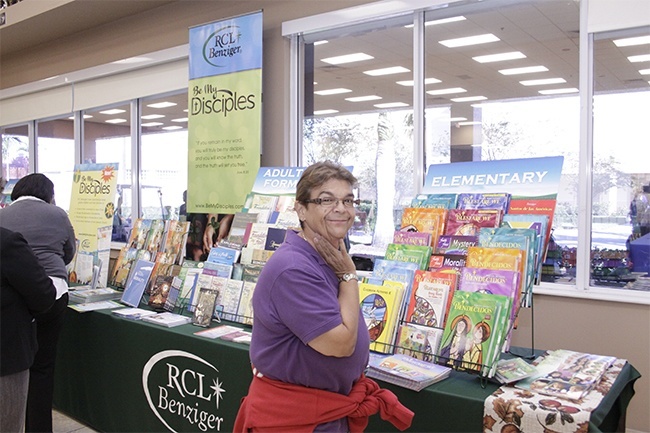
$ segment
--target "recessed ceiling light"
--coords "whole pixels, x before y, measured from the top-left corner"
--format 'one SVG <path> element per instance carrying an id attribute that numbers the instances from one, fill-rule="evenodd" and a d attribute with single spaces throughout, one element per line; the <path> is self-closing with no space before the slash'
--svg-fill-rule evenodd
<path id="1" fill-rule="evenodd" d="M 152 115 L 147 115 L 141 116 L 141 119 L 147 120 L 151 120 L 159 118 L 164 118 L 165 116 L 166 115 L 158 114 L 150 114 Z"/>
<path id="2" fill-rule="evenodd" d="M 527 58 L 522 52 L 516 51 L 514 52 L 510 52 L 495 54 L 479 56 L 471 57 L 476 61 L 480 63 L 488 63 L 502 61 L 520 59 Z"/>
<path id="3" fill-rule="evenodd" d="M 173 106 L 175 106 L 178 104 L 171 102 L 162 102 L 158 103 L 148 104 L 147 107 L 154 108 L 165 108 Z"/>
<path id="4" fill-rule="evenodd" d="M 525 86 L 534 86 L 541 85 L 554 84 L 565 83 L 566 81 L 565 79 L 561 78 L 549 78 L 551 79 L 546 79 L 528 80 L 520 81 L 520 85 L 521 84 Z"/>
<path id="5" fill-rule="evenodd" d="M 464 117 L 452 117 L 448 120 L 451 122 L 454 122 L 465 121 L 468 119 Z"/>
<path id="6" fill-rule="evenodd" d="M 314 111 L 313 115 L 321 115 L 338 113 L 340 111 L 333 109 L 326 109 L 322 110 L 318 110 Z"/>
<path id="7" fill-rule="evenodd" d="M 401 73 L 410 72 L 410 70 L 404 67 L 400 66 L 393 66 L 395 67 L 390 67 L 366 71 L 362 72 L 367 75 L 374 76 L 380 76 Z"/>
<path id="8" fill-rule="evenodd" d="M 434 78 L 425 78 L 424 83 L 425 85 L 430 84 L 440 83 L 442 81 L 441 80 Z M 399 81 L 395 82 L 399 85 L 406 86 L 413 86 L 414 84 L 414 80 L 407 80 L 403 81 Z"/>
<path id="9" fill-rule="evenodd" d="M 115 118 L 117 119 L 109 119 L 105 121 L 107 123 L 116 124 L 128 122 L 127 121 L 126 119 Z"/>
<path id="10" fill-rule="evenodd" d="M 640 55 L 628 56 L 628 60 L 633 63 L 639 62 L 643 62 L 650 61 L 650 54 L 642 54 L 644 55 Z"/>
<path id="11" fill-rule="evenodd" d="M 531 66 L 527 67 L 514 68 L 506 69 L 497 71 L 503 75 L 514 75 L 532 73 L 540 72 L 544 72 L 548 71 L 548 68 L 541 66 Z"/>
<path id="12" fill-rule="evenodd" d="M 425 26 L 437 25 L 466 20 L 467 19 L 463 16 L 454 16 L 456 17 L 451 17 L 447 18 L 428 21 L 424 22 Z M 414 24 L 410 24 L 405 26 L 407 28 L 412 28 Z"/>
<path id="13" fill-rule="evenodd" d="M 149 122 L 147 123 L 142 123 L 141 126 L 145 127 L 149 127 L 160 126 L 164 124 L 165 123 L 159 122 Z"/>
<path id="14" fill-rule="evenodd" d="M 183 129 L 183 127 L 181 126 L 177 126 L 171 125 L 173 126 L 167 126 L 160 129 L 171 131 L 174 130 Z"/>
<path id="15" fill-rule="evenodd" d="M 557 89 L 551 89 L 541 90 L 537 92 L 541 94 L 544 95 L 570 94 L 568 93 L 577 93 L 580 91 L 576 88 L 559 88 Z"/>
<path id="16" fill-rule="evenodd" d="M 473 36 L 451 39 L 447 40 L 439 41 L 439 43 L 449 48 L 467 46 L 495 42 L 500 40 L 496 35 L 490 34 L 485 34 Z"/>
<path id="17" fill-rule="evenodd" d="M 360 61 L 373 59 L 375 57 L 362 53 L 355 53 L 351 54 L 321 59 L 321 61 L 326 63 L 335 65 Z"/>
<path id="18" fill-rule="evenodd" d="M 329 43 L 328 42 L 327 40 L 319 40 L 321 41 L 316 41 L 313 43 L 315 46 L 325 44 Z"/>
<path id="19" fill-rule="evenodd" d="M 488 98 L 484 96 L 471 96 L 469 97 L 451 98 L 450 100 L 454 102 L 469 102 L 486 100 Z"/>
<path id="20" fill-rule="evenodd" d="M 188 120 L 188 118 L 187 117 L 183 118 L 171 119 L 172 122 L 187 122 Z"/>
<path id="21" fill-rule="evenodd" d="M 389 103 L 386 103 L 374 104 L 374 107 L 381 108 L 390 108 L 405 107 L 409 106 L 409 104 L 401 102 L 393 102 Z"/>
<path id="22" fill-rule="evenodd" d="M 375 95 L 366 95 L 368 96 L 363 96 L 355 97 L 345 98 L 346 101 L 355 102 L 360 102 L 383 99 L 382 98 L 382 97 Z"/>
<path id="23" fill-rule="evenodd" d="M 467 90 L 463 88 L 459 87 L 453 87 L 455 88 L 451 88 L 432 90 L 426 91 L 427 94 L 436 96 L 437 95 L 441 95 L 458 93 L 462 93 L 467 92 Z"/>
<path id="24" fill-rule="evenodd" d="M 344 88 L 332 88 L 334 89 L 330 89 L 314 91 L 314 94 L 321 95 L 321 96 L 326 95 L 330 95 L 353 92 L 352 91 L 352 90 Z"/>
<path id="25" fill-rule="evenodd" d="M 619 39 L 617 40 L 613 40 L 613 43 L 618 47 L 634 46 L 637 45 L 650 44 L 650 34 L 645 36 L 635 37 Z"/>
<path id="26" fill-rule="evenodd" d="M 458 125 L 461 126 L 468 126 L 475 125 L 479 125 L 482 123 L 479 121 L 468 121 L 466 122 L 459 122 Z"/>
<path id="27" fill-rule="evenodd" d="M 639 73 L 642 75 L 650 75 L 650 69 L 642 69 L 644 70 L 639 70 Z"/>
<path id="28" fill-rule="evenodd" d="M 118 114 L 121 113 L 123 113 L 127 110 L 121 109 L 110 109 L 108 110 L 100 111 L 101 114 L 110 115 Z"/>

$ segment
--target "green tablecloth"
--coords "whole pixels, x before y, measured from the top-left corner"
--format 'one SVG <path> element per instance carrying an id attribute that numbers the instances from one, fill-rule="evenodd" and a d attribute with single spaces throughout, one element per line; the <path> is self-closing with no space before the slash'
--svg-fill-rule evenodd
<path id="1" fill-rule="evenodd" d="M 199 328 L 191 325 L 169 328 L 114 317 L 109 310 L 80 313 L 69 310 L 61 338 L 57 362 L 54 405 L 58 409 L 102 432 L 231 431 L 240 400 L 247 392 L 251 376 L 247 345 L 209 339 L 193 335 Z M 482 430 L 483 407 L 484 399 L 499 387 L 493 383 L 482 383 L 477 376 L 454 371 L 450 377 L 419 392 L 415 392 L 386 383 L 381 384 L 397 394 L 401 402 L 416 413 L 409 432 L 478 432 Z M 624 368 L 611 391 L 591 417 L 590 431 L 615 431 L 624 419 L 627 406 L 634 393 L 632 384 L 641 375 L 630 365 Z M 392 425 L 374 415 L 366 431 L 396 431 Z"/>

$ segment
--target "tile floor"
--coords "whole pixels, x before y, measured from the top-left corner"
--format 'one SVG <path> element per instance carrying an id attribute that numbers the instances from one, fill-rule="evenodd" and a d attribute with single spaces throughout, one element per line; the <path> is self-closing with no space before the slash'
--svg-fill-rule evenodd
<path id="1" fill-rule="evenodd" d="M 56 410 L 53 410 L 53 433 L 96 433 L 96 431 L 79 422 Z"/>

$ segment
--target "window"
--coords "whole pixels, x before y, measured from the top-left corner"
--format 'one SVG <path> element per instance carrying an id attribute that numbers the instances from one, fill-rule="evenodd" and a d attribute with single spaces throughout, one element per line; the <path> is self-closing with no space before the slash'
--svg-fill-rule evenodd
<path id="1" fill-rule="evenodd" d="M 54 184 L 56 205 L 67 211 L 69 210 L 73 179 L 74 163 L 75 159 L 74 120 L 67 116 L 54 119 L 38 121 L 36 123 L 36 172 L 44 173 Z"/>
<path id="2" fill-rule="evenodd" d="M 629 31 L 595 37 L 594 47 L 593 157 L 591 255 L 591 284 L 596 286 L 633 287 L 637 276 L 650 272 L 650 262 L 647 251 L 650 244 L 650 165 L 648 158 L 650 151 L 647 136 L 648 109 L 650 102 L 650 28 L 639 31 Z"/>

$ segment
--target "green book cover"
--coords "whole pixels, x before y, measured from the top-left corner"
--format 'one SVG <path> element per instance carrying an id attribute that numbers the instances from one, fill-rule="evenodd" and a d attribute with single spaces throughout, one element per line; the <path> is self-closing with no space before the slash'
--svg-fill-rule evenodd
<path id="1" fill-rule="evenodd" d="M 390 243 L 387 247 L 386 253 L 384 258 L 387 260 L 391 260 L 405 262 L 409 262 L 418 264 L 420 270 L 426 270 L 428 266 L 429 260 L 432 253 L 432 246 L 427 246 L 403 244 Z"/>

